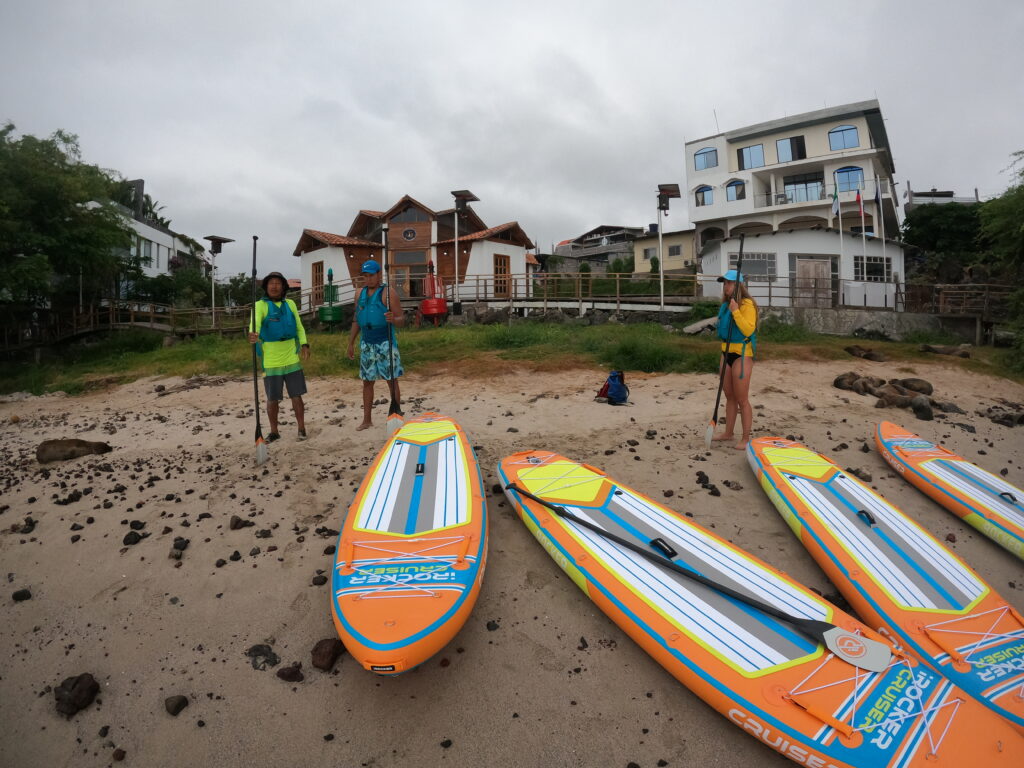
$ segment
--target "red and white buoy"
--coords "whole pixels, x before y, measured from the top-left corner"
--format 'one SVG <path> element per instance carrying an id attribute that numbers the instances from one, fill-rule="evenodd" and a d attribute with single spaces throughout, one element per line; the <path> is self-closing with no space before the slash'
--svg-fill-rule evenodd
<path id="1" fill-rule="evenodd" d="M 444 296 L 444 288 L 442 279 L 435 272 L 433 262 L 429 261 L 427 266 L 428 273 L 424 280 L 424 297 L 419 306 L 421 316 L 432 321 L 436 327 L 446 316 L 448 312 L 447 302 Z"/>

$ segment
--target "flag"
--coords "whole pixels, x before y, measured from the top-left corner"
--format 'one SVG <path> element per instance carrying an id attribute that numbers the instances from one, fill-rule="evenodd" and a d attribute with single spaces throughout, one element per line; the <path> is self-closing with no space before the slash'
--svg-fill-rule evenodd
<path id="1" fill-rule="evenodd" d="M 832 211 L 833 215 L 839 215 L 840 211 L 840 204 L 838 196 L 838 187 L 836 186 L 834 190 L 832 206 Z"/>
<path id="2" fill-rule="evenodd" d="M 880 184 L 878 177 L 876 175 L 875 180 L 875 191 L 874 202 L 876 206 L 876 210 L 880 210 L 881 203 L 881 199 Z"/>
<path id="3" fill-rule="evenodd" d="M 857 189 L 856 196 L 856 201 L 858 205 L 859 211 L 862 218 L 864 217 L 864 213 L 863 202 L 859 189 Z"/>

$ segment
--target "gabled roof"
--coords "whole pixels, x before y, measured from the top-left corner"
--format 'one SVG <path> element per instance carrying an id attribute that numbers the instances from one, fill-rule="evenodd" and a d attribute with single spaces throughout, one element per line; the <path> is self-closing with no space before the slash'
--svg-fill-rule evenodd
<path id="1" fill-rule="evenodd" d="M 519 222 L 510 222 L 467 235 L 459 235 L 458 242 L 466 242 L 482 240 L 503 240 L 508 239 L 529 249 L 535 247 L 518 223 Z M 438 242 L 433 245 L 453 244 L 454 238 Z M 510 232 L 511 238 L 499 238 L 495 236 L 505 232 Z"/>
<path id="2" fill-rule="evenodd" d="M 437 214 L 427 206 L 423 204 L 406 194 L 389 209 L 381 214 L 384 217 L 388 218 L 396 214 L 408 204 L 415 205 L 433 217 Z"/>
<path id="3" fill-rule="evenodd" d="M 305 229 L 292 255 L 299 256 L 304 252 L 308 252 L 321 247 L 336 246 L 368 246 L 379 248 L 382 244 L 360 238 L 339 235 L 311 229 Z"/>

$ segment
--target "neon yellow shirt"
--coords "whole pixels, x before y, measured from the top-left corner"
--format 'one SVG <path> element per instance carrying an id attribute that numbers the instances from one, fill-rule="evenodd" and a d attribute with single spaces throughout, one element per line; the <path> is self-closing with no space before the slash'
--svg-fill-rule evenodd
<path id="1" fill-rule="evenodd" d="M 305 331 L 295 303 L 290 299 L 284 299 L 295 317 L 298 340 L 290 340 L 258 342 L 262 349 L 262 361 L 265 375 L 283 375 L 302 369 L 299 354 L 299 348 L 307 343 L 307 336 Z M 250 322 L 250 331 L 258 333 L 264 320 L 268 313 L 268 307 L 266 301 L 258 300 L 255 306 L 255 328 Z M 274 302 L 275 306 L 280 307 L 282 302 Z"/>

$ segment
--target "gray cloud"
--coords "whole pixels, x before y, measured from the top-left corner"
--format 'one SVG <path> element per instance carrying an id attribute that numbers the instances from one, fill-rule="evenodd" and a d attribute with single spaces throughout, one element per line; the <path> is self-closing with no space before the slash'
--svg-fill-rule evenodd
<path id="1" fill-rule="evenodd" d="M 682 144 L 688 139 L 808 110 L 876 97 L 882 105 L 901 183 L 995 194 L 1006 188 L 1009 153 L 1024 147 L 1018 48 L 1024 32 L 1024 7 L 1008 2 L 866 2 L 842 8 L 807 2 L 705 4 L 662 0 L 637 3 L 439 0 L 433 3 L 271 2 L 216 3 L 187 0 L 156 6 L 127 2 L 82 3 L 71 0 L 43 0 L 0 7 L 0 44 L 7 65 L 0 72 L 0 119 L 11 119 L 23 133 L 47 135 L 60 128 L 79 134 L 84 159 L 145 182 L 177 229 L 191 235 L 221 234 L 236 238 L 218 262 L 223 274 L 248 270 L 250 234 L 260 234 L 261 269 L 296 270 L 291 252 L 304 226 L 344 233 L 360 208 L 386 208 L 406 193 L 437 209 L 451 206 L 450 189 L 469 188 L 482 198 L 476 210 L 490 225 L 516 219 L 542 248 L 605 222 L 641 226 L 653 220 L 656 184 L 685 181 Z M 686 224 L 684 201 L 675 201 L 667 227 Z"/>

